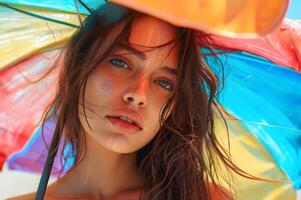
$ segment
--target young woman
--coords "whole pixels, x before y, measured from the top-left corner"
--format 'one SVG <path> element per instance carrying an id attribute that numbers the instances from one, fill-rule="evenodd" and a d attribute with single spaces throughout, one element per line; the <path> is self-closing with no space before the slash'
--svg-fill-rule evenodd
<path id="1" fill-rule="evenodd" d="M 191 30 L 173 26 L 163 21 L 113 4 L 107 3 L 88 17 L 81 28 L 68 43 L 63 53 L 64 59 L 56 98 L 47 112 L 47 118 L 53 117 L 58 121 L 54 135 L 63 137 L 66 144 L 71 144 L 76 155 L 74 166 L 66 175 L 47 187 L 45 199 L 146 199 L 231 199 L 231 195 L 217 183 L 216 160 L 220 160 L 229 168 L 241 173 L 231 161 L 215 136 L 213 114 L 219 110 L 214 98 L 220 82 L 204 61 L 204 56 L 200 51 L 200 47 L 211 49 L 211 41 L 209 35 Z M 27 194 L 13 199 L 33 199 L 36 194 Z"/>

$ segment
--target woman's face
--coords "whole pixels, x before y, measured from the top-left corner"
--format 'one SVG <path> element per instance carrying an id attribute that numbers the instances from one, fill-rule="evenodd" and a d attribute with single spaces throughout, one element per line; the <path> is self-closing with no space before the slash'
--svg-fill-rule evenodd
<path id="1" fill-rule="evenodd" d="M 85 93 L 85 110 L 90 127 L 88 125 L 83 114 L 82 106 L 79 107 L 79 117 L 82 125 L 86 133 L 102 145 L 116 152 L 123 153 L 130 153 L 138 150 L 151 141 L 156 135 L 160 127 L 159 122 L 159 118 L 162 110 L 167 101 L 171 96 L 176 83 L 177 57 L 177 48 L 173 48 L 175 43 L 158 48 L 146 48 L 162 45 L 174 39 L 176 32 L 175 28 L 168 24 L 157 19 L 147 16 L 142 16 L 135 19 L 133 22 L 129 39 L 130 45 L 122 45 L 114 50 L 111 56 L 104 60 L 89 76 Z"/>

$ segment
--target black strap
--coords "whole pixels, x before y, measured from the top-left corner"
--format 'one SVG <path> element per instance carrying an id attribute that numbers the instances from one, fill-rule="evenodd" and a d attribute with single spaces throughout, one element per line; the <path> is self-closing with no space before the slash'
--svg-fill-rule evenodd
<path id="1" fill-rule="evenodd" d="M 52 138 L 52 141 L 49 150 L 47 158 L 42 174 L 38 187 L 38 189 L 36 195 L 36 200 L 43 200 L 45 195 L 46 189 L 49 179 L 52 168 L 56 154 L 57 154 L 60 138 L 61 134 L 59 129 L 58 131 L 56 126 L 56 129 Z"/>

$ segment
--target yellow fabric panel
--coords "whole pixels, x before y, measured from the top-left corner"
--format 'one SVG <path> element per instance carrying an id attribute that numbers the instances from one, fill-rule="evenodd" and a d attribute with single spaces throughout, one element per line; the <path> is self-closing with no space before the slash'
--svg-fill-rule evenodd
<path id="1" fill-rule="evenodd" d="M 265 34 L 276 28 L 281 22 L 284 16 L 288 6 L 288 0 L 264 0 L 264 6 L 262 6 L 262 0 L 180 0 L 167 0 L 161 1 L 139 0 L 110 0 L 110 1 L 162 19 L 176 25 L 213 33 L 239 37 L 254 36 L 260 34 Z"/>
<path id="2" fill-rule="evenodd" d="M 233 187 L 236 192 L 236 199 L 247 200 L 296 200 L 296 192 L 287 177 L 277 165 L 270 154 L 262 144 L 258 141 L 236 120 L 227 120 L 228 124 L 231 157 L 237 166 L 250 174 L 261 178 L 283 180 L 283 182 L 266 182 L 255 180 L 245 178 L 232 172 L 231 173 L 234 179 Z M 216 125 L 215 129 L 218 136 L 218 140 L 222 143 L 225 148 L 228 149 L 228 140 L 225 126 L 221 118 L 216 116 Z M 222 184 L 225 188 L 229 188 L 227 183 L 221 179 Z"/>
<path id="3" fill-rule="evenodd" d="M 53 46 L 58 43 L 60 43 L 69 39 L 76 29 L 72 27 L 44 20 L 8 9 L 7 8 L 7 13 L 5 10 L 1 10 L 0 15 L 0 46 L 1 44 L 0 53 L 0 70 L 21 60 L 25 58 L 34 53 L 45 50 L 45 48 L 49 46 Z M 33 10 L 22 8 L 22 9 L 42 16 L 56 19 L 70 23 L 79 25 L 79 20 L 77 15 L 65 13 L 59 13 L 47 11 L 37 10 Z"/>

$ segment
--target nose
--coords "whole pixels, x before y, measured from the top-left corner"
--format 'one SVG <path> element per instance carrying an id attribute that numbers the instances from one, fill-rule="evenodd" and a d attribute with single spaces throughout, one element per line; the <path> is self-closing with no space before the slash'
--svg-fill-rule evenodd
<path id="1" fill-rule="evenodd" d="M 138 108 L 143 107 L 145 107 L 147 102 L 146 101 L 146 100 L 147 80 L 145 80 L 141 82 L 139 81 L 136 86 L 132 89 L 129 89 L 123 96 L 123 101 L 126 102 L 126 103 Z"/>

